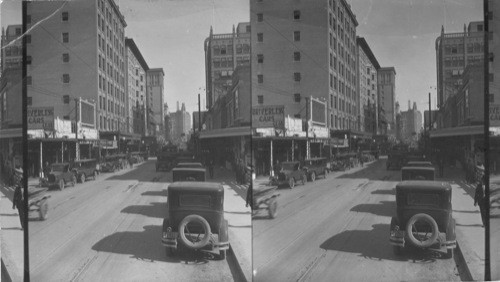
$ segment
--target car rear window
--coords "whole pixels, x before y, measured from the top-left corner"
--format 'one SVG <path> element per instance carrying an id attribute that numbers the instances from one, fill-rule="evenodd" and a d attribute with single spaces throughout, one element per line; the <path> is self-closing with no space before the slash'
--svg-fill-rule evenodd
<path id="1" fill-rule="evenodd" d="M 422 193 L 409 193 L 407 197 L 407 201 L 408 205 L 423 206 L 428 206 L 439 207 L 440 205 L 440 197 L 438 194 Z"/>
<path id="2" fill-rule="evenodd" d="M 211 207 L 211 197 L 207 195 L 183 195 L 181 196 L 180 197 L 180 206 L 189 207 L 207 207 L 207 208 Z"/>

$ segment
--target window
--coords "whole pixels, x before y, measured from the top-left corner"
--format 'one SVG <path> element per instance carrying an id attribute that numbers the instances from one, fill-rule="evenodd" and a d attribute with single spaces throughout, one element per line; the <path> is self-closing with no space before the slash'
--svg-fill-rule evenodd
<path id="1" fill-rule="evenodd" d="M 62 37 L 63 43 L 68 43 L 69 41 L 69 33 L 62 33 Z"/>
<path id="2" fill-rule="evenodd" d="M 28 85 L 32 85 L 32 77 L 31 76 L 27 76 L 26 79 L 26 84 Z"/>
<path id="3" fill-rule="evenodd" d="M 263 14 L 262 13 L 258 13 L 257 16 L 257 22 L 263 22 Z"/>
<path id="4" fill-rule="evenodd" d="M 299 52 L 294 52 L 294 61 L 300 61 L 301 59 L 301 53 Z"/>
<path id="5" fill-rule="evenodd" d="M 257 99 L 258 104 L 262 104 L 261 105 L 264 103 L 263 99 L 263 95 L 259 95 L 258 94 Z"/>
<path id="6" fill-rule="evenodd" d="M 27 97 L 27 105 L 30 106 L 32 105 L 32 97 Z"/>
<path id="7" fill-rule="evenodd" d="M 67 12 L 62 12 L 62 21 L 68 21 L 69 17 L 69 13 Z"/>
<path id="8" fill-rule="evenodd" d="M 62 61 L 65 62 L 69 62 L 69 53 L 63 53 L 62 56 Z M 99 59 L 100 61 L 100 58 Z"/>
<path id="9" fill-rule="evenodd" d="M 300 31 L 294 31 L 294 41 L 300 41 Z"/>
<path id="10" fill-rule="evenodd" d="M 301 117 L 301 115 L 300 114 L 296 114 L 295 113 L 294 118 L 300 119 Z"/>
<path id="11" fill-rule="evenodd" d="M 494 82 L 494 75 L 495 74 L 491 73 L 489 75 L 489 82 Z"/>
<path id="12" fill-rule="evenodd" d="M 300 16 L 301 16 L 300 10 L 294 10 L 293 12 L 293 16 L 294 20 L 300 20 Z"/>
<path id="13" fill-rule="evenodd" d="M 489 94 L 489 101 L 490 103 L 494 103 L 494 94 Z"/>
<path id="14" fill-rule="evenodd" d="M 32 57 L 30 56 L 26 56 L 26 64 L 31 64 L 32 62 Z"/>
<path id="15" fill-rule="evenodd" d="M 301 99 L 301 94 L 299 93 L 295 93 L 294 96 L 294 102 L 296 103 L 300 103 Z"/>
<path id="16" fill-rule="evenodd" d="M 258 63 L 263 63 L 264 58 L 263 54 L 259 54 L 258 53 L 257 58 Z"/>
<path id="17" fill-rule="evenodd" d="M 63 102 L 64 104 L 68 104 L 70 103 L 70 99 L 69 95 L 63 95 L 62 99 L 63 97 Z"/>
<path id="18" fill-rule="evenodd" d="M 294 75 L 294 81 L 298 82 L 301 81 L 301 73 L 299 72 L 295 72 Z"/>
<path id="19" fill-rule="evenodd" d="M 478 31 L 483 31 L 483 25 L 481 24 L 480 23 L 477 27 Z"/>
<path id="20" fill-rule="evenodd" d="M 26 42 L 27 44 L 31 43 L 31 35 L 27 34 L 25 37 Z"/>
<path id="21" fill-rule="evenodd" d="M 260 74 L 256 76 L 258 77 L 258 83 L 263 83 L 263 76 L 264 75 Z"/>
<path id="22" fill-rule="evenodd" d="M 26 15 L 26 22 L 27 24 L 31 24 L 31 15 Z"/>
<path id="23" fill-rule="evenodd" d="M 70 78 L 69 74 L 63 74 L 62 81 L 63 79 L 63 83 L 68 83 L 70 82 Z"/>
<path id="24" fill-rule="evenodd" d="M 259 42 L 263 42 L 263 33 L 257 33 L 257 41 Z"/>

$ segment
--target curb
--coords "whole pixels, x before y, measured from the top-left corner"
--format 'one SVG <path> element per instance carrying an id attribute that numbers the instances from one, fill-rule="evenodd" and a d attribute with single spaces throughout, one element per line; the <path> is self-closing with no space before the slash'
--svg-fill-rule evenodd
<path id="1" fill-rule="evenodd" d="M 227 255 L 227 262 L 234 280 L 236 282 L 247 282 L 247 280 L 235 254 L 231 245 L 232 244 L 230 244 Z"/>
<path id="2" fill-rule="evenodd" d="M 460 278 L 463 281 L 474 281 L 474 280 L 462 252 L 459 244 L 457 240 L 457 245 L 455 250 L 454 251 L 454 260 L 458 270 Z"/>

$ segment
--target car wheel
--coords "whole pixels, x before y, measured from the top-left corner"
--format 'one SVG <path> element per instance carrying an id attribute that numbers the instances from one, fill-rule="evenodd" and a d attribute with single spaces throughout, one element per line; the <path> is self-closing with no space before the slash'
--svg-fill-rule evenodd
<path id="1" fill-rule="evenodd" d="M 187 247 L 191 249 L 197 249 L 201 248 L 205 246 L 209 243 L 211 231 L 210 226 L 207 220 L 201 216 L 192 214 L 187 216 L 180 222 L 179 227 L 179 232 L 180 238 L 182 242 Z M 190 225 L 195 225 L 197 224 L 202 226 L 204 234 L 200 240 L 199 235 L 196 239 L 186 235 L 191 232 L 189 230 Z"/>
<path id="2" fill-rule="evenodd" d="M 307 181 L 307 176 L 304 174 L 303 173 L 301 180 L 303 185 L 305 185 L 305 184 Z"/>
<path id="3" fill-rule="evenodd" d="M 316 176 L 315 172 L 312 172 L 310 177 L 312 182 L 314 182 L 316 180 Z"/>
<path id="4" fill-rule="evenodd" d="M 60 182 L 59 183 L 58 188 L 59 190 L 63 190 L 65 188 L 65 184 L 63 179 L 62 179 L 58 181 Z"/>
<path id="5" fill-rule="evenodd" d="M 48 205 L 47 200 L 44 200 L 40 202 L 39 219 L 42 220 L 46 220 L 48 217 Z"/>
<path id="6" fill-rule="evenodd" d="M 406 231 L 408 235 L 409 239 L 415 246 L 424 248 L 429 247 L 434 244 L 438 237 L 439 233 L 438 227 L 436 222 L 430 215 L 422 213 L 413 215 L 409 220 L 406 227 Z M 427 228 L 422 229 L 423 225 L 427 225 Z M 428 235 L 431 230 L 430 236 Z M 417 230 L 420 228 L 422 230 Z"/>
<path id="7" fill-rule="evenodd" d="M 274 219 L 276 217 L 277 213 L 277 200 L 274 198 L 272 198 L 268 208 L 269 218 Z"/>
<path id="8" fill-rule="evenodd" d="M 73 174 L 71 178 L 72 186 L 73 187 L 76 185 L 77 181 L 77 177 L 74 175 Z"/>
<path id="9" fill-rule="evenodd" d="M 293 177 L 292 176 L 289 180 L 289 185 L 290 189 L 293 189 L 295 185 L 295 181 Z"/>
<path id="10" fill-rule="evenodd" d="M 80 182 L 83 183 L 86 181 L 86 177 L 85 173 L 82 173 L 80 176 Z"/>

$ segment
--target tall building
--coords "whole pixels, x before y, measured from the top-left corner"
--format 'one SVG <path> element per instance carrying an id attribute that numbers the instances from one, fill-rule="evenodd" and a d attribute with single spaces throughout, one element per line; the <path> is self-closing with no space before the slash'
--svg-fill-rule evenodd
<path id="1" fill-rule="evenodd" d="M 356 88 L 356 28 L 359 23 L 346 0 L 330 0 L 297 1 L 291 0 L 261 1 L 253 0 L 250 3 L 252 63 L 252 105 L 284 105 L 284 116 L 302 118 L 306 116 L 305 108 L 306 102 L 304 97 L 312 97 L 327 102 L 327 127 L 332 130 L 357 130 L 358 96 Z"/>
<path id="2" fill-rule="evenodd" d="M 118 7 L 113 0 L 100 0 L 94 1 L 76 0 L 72 1 L 29 2 L 27 14 L 28 28 L 38 24 L 26 37 L 28 62 L 27 71 L 28 97 L 32 102 L 33 107 L 54 107 L 54 116 L 67 120 L 73 119 L 75 105 L 74 100 L 80 97 L 96 103 L 97 107 L 95 119 L 97 128 L 101 131 L 124 131 L 127 126 L 127 107 L 126 90 L 125 32 L 126 22 Z"/>
<path id="3" fill-rule="evenodd" d="M 401 141 L 411 146 L 416 147 L 419 136 L 422 129 L 422 116 L 421 112 L 417 110 L 416 102 L 413 103 L 413 108 L 410 107 L 410 101 L 408 101 L 408 111 L 399 113 L 401 114 Z"/>
<path id="4" fill-rule="evenodd" d="M 394 67 L 383 67 L 378 70 L 378 113 L 379 125 L 383 121 L 387 124 L 387 128 L 379 128 L 380 131 L 387 131 L 382 133 L 395 137 L 396 133 L 395 122 L 396 124 L 396 113 L 395 109 L 396 101 L 396 86 L 395 82 L 396 78 L 396 72 Z"/>
<path id="5" fill-rule="evenodd" d="M 468 27 L 464 26 L 463 32 L 445 33 L 444 27 L 442 27 L 440 36 L 436 40 L 435 44 L 437 68 L 437 84 L 438 106 L 440 109 L 444 107 L 448 99 L 458 93 L 463 83 L 461 76 L 466 66 L 478 62 L 484 58 L 484 23 L 477 21 L 469 23 Z M 441 121 L 438 126 L 443 127 L 444 126 Z"/>
<path id="6" fill-rule="evenodd" d="M 22 40 L 17 40 L 22 33 L 22 25 L 9 25 L 6 29 L 2 28 L 1 47 L 1 60 L 0 62 L 2 71 L 8 68 L 22 68 Z"/>
<path id="7" fill-rule="evenodd" d="M 172 131 L 172 139 L 175 143 L 179 143 L 183 140 L 185 140 L 184 136 L 188 135 L 191 129 L 192 124 L 191 123 L 191 118 L 190 114 L 186 111 L 184 102 L 181 106 L 183 107 L 179 108 L 179 102 L 177 102 L 177 111 L 170 114 L 171 119 Z"/>
<path id="8" fill-rule="evenodd" d="M 131 133 L 144 135 L 146 126 L 145 121 L 146 121 L 145 117 L 146 93 L 146 72 L 149 68 L 139 49 L 132 38 L 125 38 L 126 54 L 126 60 L 125 58 L 127 73 L 127 92 L 126 109 L 128 113 L 127 118 L 127 128 L 126 126 L 127 133 Z"/>
<path id="9" fill-rule="evenodd" d="M 163 136 L 165 131 L 164 124 L 164 72 L 162 68 L 154 68 L 147 71 L 147 106 L 146 106 L 148 125 L 148 135 L 153 136 Z"/>
<path id="10" fill-rule="evenodd" d="M 214 34 L 211 27 L 209 37 L 204 41 L 206 76 L 206 93 L 207 109 L 211 109 L 219 97 L 224 96 L 231 87 L 231 76 L 236 67 L 240 65 L 248 65 L 250 62 L 250 23 L 239 23 L 236 29 L 233 27 L 232 33 L 224 34 Z"/>
<path id="11" fill-rule="evenodd" d="M 377 81 L 378 77 L 378 71 L 381 67 L 365 39 L 359 36 L 357 39 L 357 93 L 359 93 L 358 107 L 359 111 L 358 116 L 358 130 L 366 133 L 370 133 L 374 135 L 378 134 L 378 85 Z"/>

